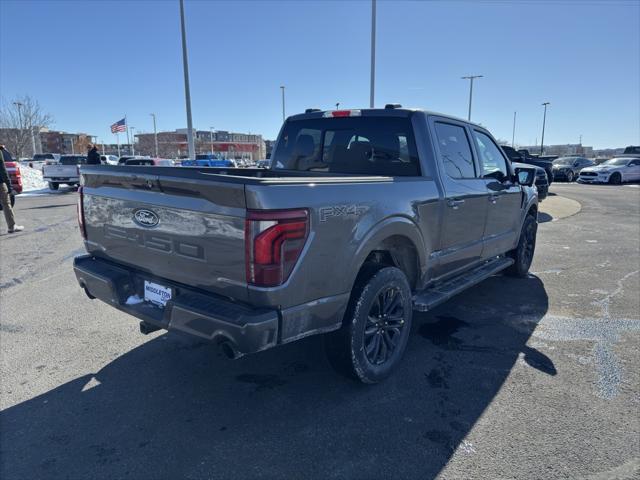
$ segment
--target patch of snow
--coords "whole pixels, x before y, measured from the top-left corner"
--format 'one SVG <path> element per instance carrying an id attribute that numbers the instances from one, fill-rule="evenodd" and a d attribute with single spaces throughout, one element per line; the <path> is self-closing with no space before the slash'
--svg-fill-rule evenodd
<path id="1" fill-rule="evenodd" d="M 41 170 L 36 168 L 32 168 L 27 165 L 21 165 L 20 170 L 22 178 L 23 190 L 24 193 L 39 191 L 46 189 L 48 190 L 48 183 L 45 181 L 43 179 Z"/>

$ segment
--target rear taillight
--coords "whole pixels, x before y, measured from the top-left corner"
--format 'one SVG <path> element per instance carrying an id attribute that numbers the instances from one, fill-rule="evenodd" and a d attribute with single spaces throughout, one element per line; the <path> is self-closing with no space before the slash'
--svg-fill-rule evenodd
<path id="1" fill-rule="evenodd" d="M 247 282 L 256 286 L 269 287 L 280 285 L 287 281 L 304 247 L 309 231 L 309 213 L 307 209 L 298 209 L 294 210 L 248 210 L 245 222 L 245 242 L 246 274 Z"/>
<path id="2" fill-rule="evenodd" d="M 80 231 L 82 238 L 86 240 L 87 238 L 85 226 L 84 215 L 83 187 L 81 185 L 78 189 L 78 201 L 77 205 L 78 221 Z"/>

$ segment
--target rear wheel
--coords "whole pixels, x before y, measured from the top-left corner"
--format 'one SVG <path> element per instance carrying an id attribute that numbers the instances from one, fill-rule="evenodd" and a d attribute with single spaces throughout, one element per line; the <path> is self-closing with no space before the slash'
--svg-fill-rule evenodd
<path id="1" fill-rule="evenodd" d="M 325 336 L 325 348 L 331 364 L 340 372 L 368 384 L 377 383 L 388 377 L 401 361 L 409 336 L 412 317 L 412 307 L 411 290 L 406 277 L 402 271 L 394 267 L 387 267 L 361 275 L 353 290 L 345 315 L 342 328 Z"/>
<path id="2" fill-rule="evenodd" d="M 50 182 L 48 184 L 50 190 L 58 190 L 59 186 L 59 184 L 58 183 Z"/>
<path id="3" fill-rule="evenodd" d="M 574 178 L 574 174 L 573 171 L 569 170 L 566 175 L 567 181 L 568 182 L 570 183 L 573 182 Z"/>
<path id="4" fill-rule="evenodd" d="M 608 181 L 608 183 L 616 185 L 618 185 L 622 183 L 622 177 L 620 173 L 618 172 L 614 172 L 610 177 Z"/>
<path id="5" fill-rule="evenodd" d="M 535 248 L 537 232 L 537 219 L 532 215 L 527 215 L 523 225 L 517 247 L 506 254 L 514 259 L 514 264 L 509 267 L 505 272 L 509 275 L 519 277 L 526 277 L 533 259 Z"/>

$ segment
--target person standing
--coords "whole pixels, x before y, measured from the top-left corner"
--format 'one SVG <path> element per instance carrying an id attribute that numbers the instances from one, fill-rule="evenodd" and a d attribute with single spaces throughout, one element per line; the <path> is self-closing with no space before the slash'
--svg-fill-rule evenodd
<path id="1" fill-rule="evenodd" d="M 15 218 L 11 204 L 10 196 L 11 190 L 12 192 L 11 180 L 5 165 L 5 155 L 7 155 L 10 160 L 12 156 L 6 151 L 4 145 L 0 145 L 0 201 L 7 224 L 9 233 L 15 233 L 24 230 L 24 226 L 16 225 Z"/>
<path id="2" fill-rule="evenodd" d="M 94 145 L 88 144 L 87 164 L 93 165 L 97 165 L 101 164 L 100 156 L 97 149 L 96 145 Z"/>

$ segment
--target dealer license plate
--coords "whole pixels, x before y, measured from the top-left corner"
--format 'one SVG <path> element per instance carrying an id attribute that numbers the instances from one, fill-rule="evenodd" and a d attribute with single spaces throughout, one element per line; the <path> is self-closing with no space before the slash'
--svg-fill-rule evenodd
<path id="1" fill-rule="evenodd" d="M 171 288 L 167 287 L 145 280 L 144 285 L 144 300 L 157 305 L 165 306 L 167 302 L 172 298 L 172 293 Z"/>

